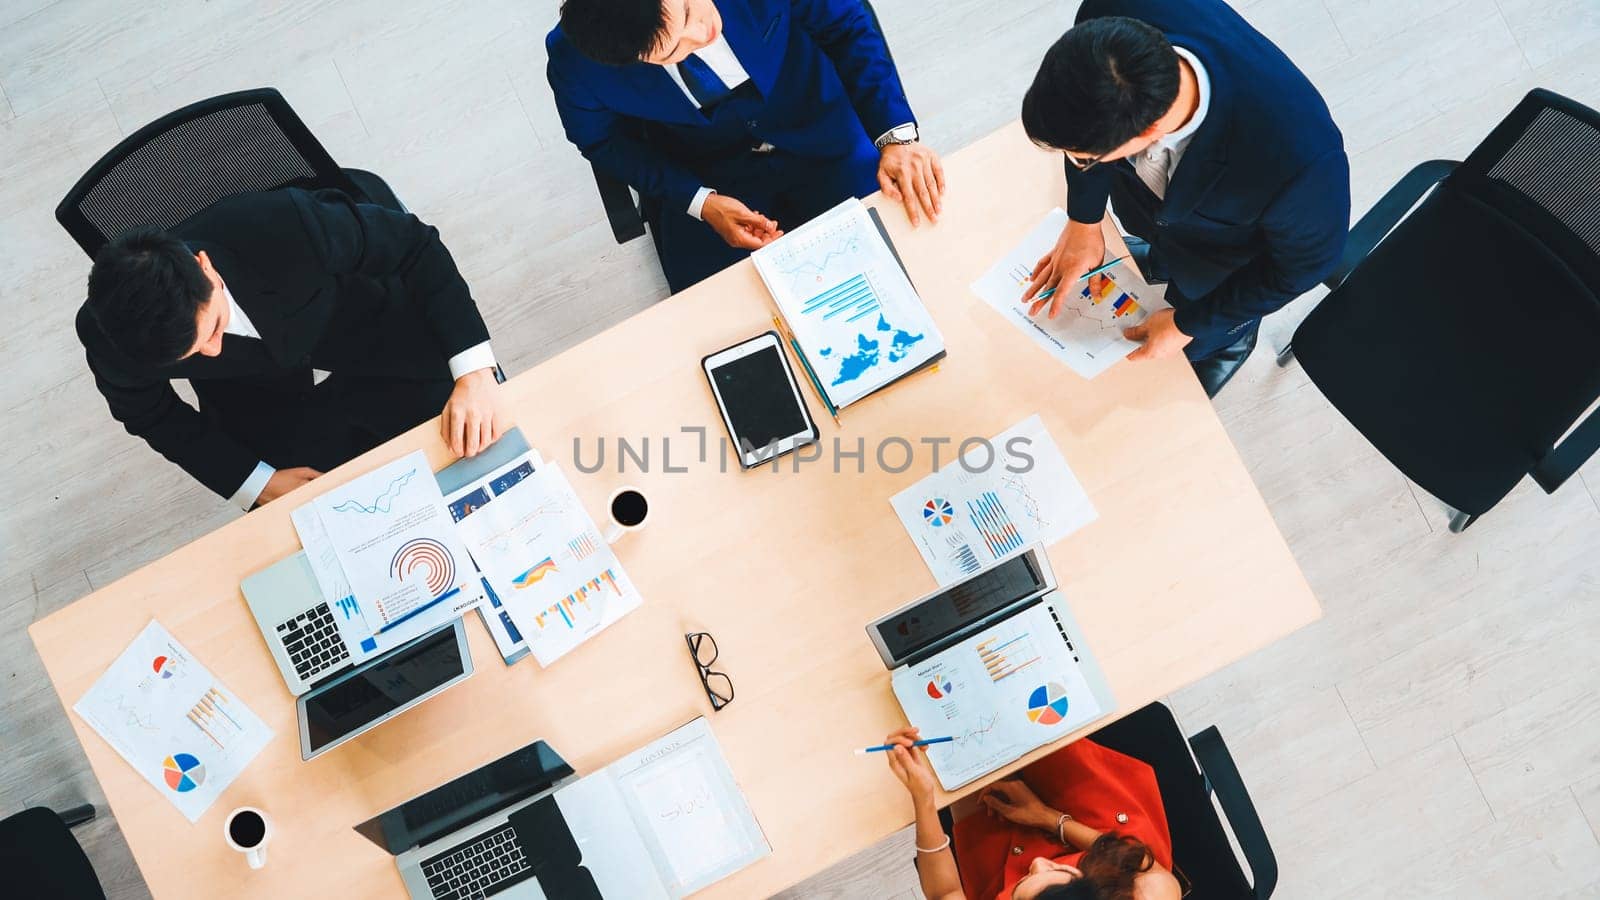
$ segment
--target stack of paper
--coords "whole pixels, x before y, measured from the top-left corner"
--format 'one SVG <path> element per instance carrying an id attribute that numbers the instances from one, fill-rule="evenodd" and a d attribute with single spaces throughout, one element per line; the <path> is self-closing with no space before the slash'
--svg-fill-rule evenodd
<path id="1" fill-rule="evenodd" d="M 754 263 L 800 347 L 830 405 L 840 409 L 913 372 L 944 353 L 944 340 L 892 251 L 859 200 L 851 199 L 751 254 Z"/>
<path id="2" fill-rule="evenodd" d="M 200 664 L 157 621 L 152 621 L 75 705 L 73 709 L 158 791 L 193 823 L 201 816 L 272 738 L 274 732 Z"/>

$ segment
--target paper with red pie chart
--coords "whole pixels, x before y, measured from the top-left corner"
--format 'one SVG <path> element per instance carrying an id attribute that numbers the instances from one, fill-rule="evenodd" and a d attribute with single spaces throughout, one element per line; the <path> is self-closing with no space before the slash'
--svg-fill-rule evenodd
<path id="1" fill-rule="evenodd" d="M 160 623 L 153 620 L 72 708 L 160 794 L 173 804 L 191 823 L 198 820 L 272 738 L 274 733 L 244 703 L 210 674 Z"/>

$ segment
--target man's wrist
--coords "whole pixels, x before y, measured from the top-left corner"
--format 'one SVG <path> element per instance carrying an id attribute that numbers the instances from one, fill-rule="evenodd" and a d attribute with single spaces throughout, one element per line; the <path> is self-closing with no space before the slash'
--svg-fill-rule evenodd
<path id="1" fill-rule="evenodd" d="M 881 151 L 890 146 L 914 143 L 920 140 L 919 130 L 915 122 L 906 122 L 891 128 L 878 137 L 874 142 L 875 147 Z"/>
<path id="2" fill-rule="evenodd" d="M 463 373 L 455 379 L 456 383 L 482 380 L 486 379 L 490 381 L 495 380 L 495 368 L 491 366 L 473 370 Z"/>

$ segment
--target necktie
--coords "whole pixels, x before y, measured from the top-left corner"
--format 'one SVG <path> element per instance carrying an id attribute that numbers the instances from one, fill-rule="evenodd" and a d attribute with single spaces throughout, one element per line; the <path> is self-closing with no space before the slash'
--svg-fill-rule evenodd
<path id="1" fill-rule="evenodd" d="M 679 74 L 690 93 L 700 105 L 702 110 L 708 110 L 728 96 L 732 92 L 706 62 L 696 55 L 691 54 L 678 64 Z"/>

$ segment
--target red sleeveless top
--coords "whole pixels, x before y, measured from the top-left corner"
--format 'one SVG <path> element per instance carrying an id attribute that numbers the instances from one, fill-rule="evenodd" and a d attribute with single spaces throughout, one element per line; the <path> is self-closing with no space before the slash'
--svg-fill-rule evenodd
<path id="1" fill-rule="evenodd" d="M 1146 843 L 1159 865 L 1172 869 L 1171 842 L 1155 773 L 1148 764 L 1081 738 L 1015 774 L 1048 806 L 1072 815 L 1077 822 L 1100 831 L 1131 835 Z M 1066 850 L 1054 834 L 1016 824 L 978 811 L 954 823 L 954 845 L 963 889 L 970 900 L 1009 900 L 1012 888 L 1027 872 L 1035 857 L 1043 857 L 1074 866 L 1084 853 Z M 1127 815 L 1127 824 L 1118 823 L 1118 814 Z"/>

